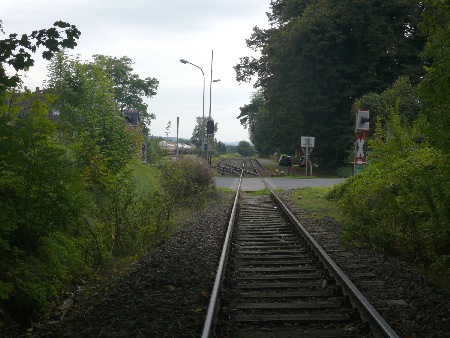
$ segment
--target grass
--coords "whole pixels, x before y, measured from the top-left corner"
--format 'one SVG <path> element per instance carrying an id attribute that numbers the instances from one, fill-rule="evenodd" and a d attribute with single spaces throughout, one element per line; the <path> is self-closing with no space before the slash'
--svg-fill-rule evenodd
<path id="1" fill-rule="evenodd" d="M 270 190 L 267 188 L 264 189 L 256 191 L 247 192 L 244 194 L 251 196 L 259 196 L 270 195 Z"/>
<path id="2" fill-rule="evenodd" d="M 291 199 L 296 203 L 303 209 L 312 213 L 311 217 L 318 218 L 322 218 L 328 216 L 333 218 L 339 221 L 342 221 L 342 215 L 337 205 L 326 198 L 327 194 L 331 191 L 332 187 L 307 187 L 294 190 L 291 194 Z"/>

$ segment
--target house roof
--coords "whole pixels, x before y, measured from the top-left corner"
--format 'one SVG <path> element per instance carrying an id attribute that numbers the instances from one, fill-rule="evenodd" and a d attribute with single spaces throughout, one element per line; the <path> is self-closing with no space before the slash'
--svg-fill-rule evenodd
<path id="1" fill-rule="evenodd" d="M 140 121 L 140 116 L 139 111 L 135 110 L 124 110 L 123 113 L 128 124 L 134 126 L 138 126 Z"/>

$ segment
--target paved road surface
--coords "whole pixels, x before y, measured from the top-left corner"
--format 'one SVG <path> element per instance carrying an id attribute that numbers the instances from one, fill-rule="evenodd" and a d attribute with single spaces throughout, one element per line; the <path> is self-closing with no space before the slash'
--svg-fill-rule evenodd
<path id="1" fill-rule="evenodd" d="M 342 182 L 346 179 L 340 178 L 329 178 L 306 179 L 297 178 L 275 177 L 270 178 L 265 178 L 266 181 L 271 188 L 275 189 L 279 188 L 284 190 L 295 189 L 303 187 L 317 187 L 332 186 Z M 258 178 L 243 178 L 242 187 L 242 191 L 255 191 L 264 189 L 265 187 L 264 183 Z M 234 189 L 236 189 L 238 184 L 239 179 L 231 177 L 215 177 L 215 180 L 218 187 L 224 187 Z"/>

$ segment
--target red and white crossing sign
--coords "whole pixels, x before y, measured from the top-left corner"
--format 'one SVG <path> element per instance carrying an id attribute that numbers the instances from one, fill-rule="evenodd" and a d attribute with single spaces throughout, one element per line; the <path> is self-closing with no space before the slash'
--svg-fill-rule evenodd
<path id="1" fill-rule="evenodd" d="M 355 158 L 353 163 L 356 164 L 367 164 L 366 156 L 365 155 L 364 151 L 364 147 L 367 135 L 365 130 L 361 134 L 357 132 L 355 134 L 356 141 L 355 144 Z"/>

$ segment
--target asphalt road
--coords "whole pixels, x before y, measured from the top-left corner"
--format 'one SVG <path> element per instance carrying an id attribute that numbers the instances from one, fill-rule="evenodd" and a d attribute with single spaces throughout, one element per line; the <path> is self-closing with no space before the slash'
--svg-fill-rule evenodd
<path id="1" fill-rule="evenodd" d="M 344 181 L 344 178 L 324 178 L 308 179 L 298 178 L 277 177 L 263 178 L 272 189 L 281 189 L 285 190 L 294 189 L 305 187 L 319 187 L 332 186 L 340 183 Z M 264 183 L 258 178 L 243 178 L 242 187 L 242 191 L 255 191 L 264 189 L 265 187 Z M 224 187 L 232 189 L 236 189 L 239 181 L 239 178 L 229 177 L 215 177 L 216 185 L 219 187 Z"/>

